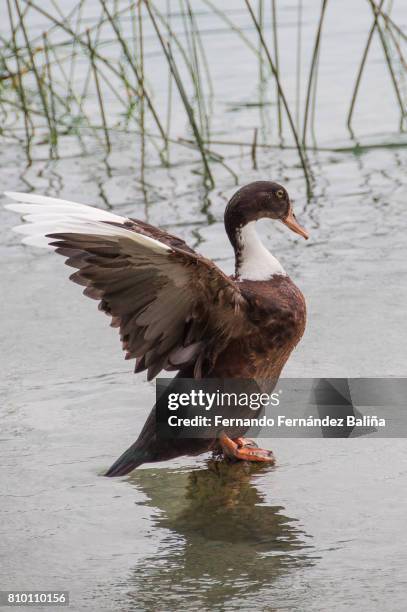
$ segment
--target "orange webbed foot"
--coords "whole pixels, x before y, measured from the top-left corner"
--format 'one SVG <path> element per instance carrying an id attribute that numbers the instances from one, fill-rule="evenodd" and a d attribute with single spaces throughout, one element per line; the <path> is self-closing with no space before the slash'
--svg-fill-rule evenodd
<path id="1" fill-rule="evenodd" d="M 242 438 L 237 438 L 233 440 L 223 433 L 219 437 L 219 442 L 224 455 L 230 459 L 257 462 L 275 463 L 275 458 L 272 452 L 268 450 L 259 448 L 253 440 Z"/>

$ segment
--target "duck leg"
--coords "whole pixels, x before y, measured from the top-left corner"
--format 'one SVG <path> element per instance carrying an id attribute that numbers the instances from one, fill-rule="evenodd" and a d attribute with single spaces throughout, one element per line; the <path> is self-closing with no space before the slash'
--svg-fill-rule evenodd
<path id="1" fill-rule="evenodd" d="M 227 457 L 238 460 L 261 462 L 275 463 L 275 458 L 272 451 L 262 449 L 257 447 L 256 443 L 252 440 L 241 438 L 232 439 L 222 432 L 218 438 L 223 454 Z"/>

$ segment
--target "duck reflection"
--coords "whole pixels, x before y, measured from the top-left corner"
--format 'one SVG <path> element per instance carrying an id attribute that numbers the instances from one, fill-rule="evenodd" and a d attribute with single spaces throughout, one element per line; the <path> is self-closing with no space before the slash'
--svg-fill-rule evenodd
<path id="1" fill-rule="evenodd" d="M 241 609 L 243 599 L 251 606 L 263 602 L 273 582 L 280 576 L 298 567 L 312 562 L 308 553 L 307 537 L 296 524 L 296 520 L 285 515 L 283 507 L 266 505 L 262 494 L 255 485 L 256 479 L 273 468 L 244 463 L 231 464 L 223 462 L 208 461 L 206 468 L 193 471 L 160 469 L 156 470 L 141 470 L 134 473 L 129 481 L 148 496 L 147 504 L 159 510 L 154 520 L 156 526 L 168 530 L 157 554 L 135 567 L 131 579 L 129 597 L 136 609 L 160 610 L 177 609 L 185 610 L 204 609 L 222 609 L 226 601 L 228 609 Z"/>

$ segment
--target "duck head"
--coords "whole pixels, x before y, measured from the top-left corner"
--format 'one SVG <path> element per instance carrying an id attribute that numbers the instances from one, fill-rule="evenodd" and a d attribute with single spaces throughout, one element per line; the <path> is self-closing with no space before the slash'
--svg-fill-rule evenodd
<path id="1" fill-rule="evenodd" d="M 235 193 L 226 207 L 224 220 L 226 232 L 235 251 L 235 275 L 238 280 L 267 280 L 277 274 L 285 274 L 284 270 L 278 261 L 262 243 L 255 230 L 255 224 L 259 219 L 268 218 L 280 221 L 293 231 L 308 240 L 308 232 L 297 222 L 289 196 L 285 188 L 277 183 L 270 181 L 257 181 L 244 186 Z"/>

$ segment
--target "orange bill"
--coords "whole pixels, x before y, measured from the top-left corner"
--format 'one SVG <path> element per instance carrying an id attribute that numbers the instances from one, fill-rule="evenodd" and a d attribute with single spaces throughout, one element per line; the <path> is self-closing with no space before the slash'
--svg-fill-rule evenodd
<path id="1" fill-rule="evenodd" d="M 297 222 L 295 215 L 292 209 L 290 208 L 289 212 L 286 218 L 282 220 L 283 223 L 293 231 L 298 234 L 302 236 L 306 239 L 308 239 L 309 235 L 307 231 Z"/>

